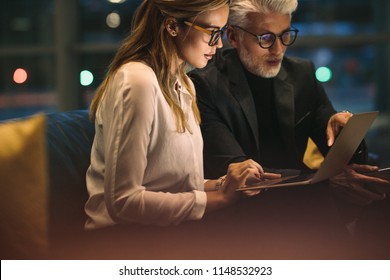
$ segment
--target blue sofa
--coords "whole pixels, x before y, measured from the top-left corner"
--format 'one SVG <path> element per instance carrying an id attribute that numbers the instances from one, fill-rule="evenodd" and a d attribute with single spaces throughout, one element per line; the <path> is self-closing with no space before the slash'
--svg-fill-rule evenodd
<path id="1" fill-rule="evenodd" d="M 84 205 L 88 197 L 85 178 L 86 171 L 90 163 L 90 158 L 91 148 L 94 136 L 94 124 L 88 119 L 88 110 L 77 110 L 67 112 L 47 114 L 47 131 L 46 129 L 48 152 L 49 194 L 49 237 L 52 251 L 57 252 L 64 241 L 71 241 L 84 233 L 84 225 L 86 218 L 84 210 Z"/>
<path id="2" fill-rule="evenodd" d="M 72 250 L 72 244 L 76 244 L 84 235 L 84 224 L 86 217 L 84 210 L 84 205 L 88 196 L 86 188 L 85 174 L 90 162 L 90 154 L 94 133 L 94 125 L 89 119 L 87 110 L 76 110 L 67 112 L 42 114 L 0 122 L 0 175 L 2 179 L 0 183 L 0 217 L 2 221 L 0 228 L 0 255 L 2 259 L 35 259 L 60 258 L 68 256 L 65 251 Z"/>

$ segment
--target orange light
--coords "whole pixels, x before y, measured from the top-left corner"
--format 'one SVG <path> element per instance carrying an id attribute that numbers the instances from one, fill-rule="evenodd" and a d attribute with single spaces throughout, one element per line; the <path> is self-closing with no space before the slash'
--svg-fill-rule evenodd
<path id="1" fill-rule="evenodd" d="M 27 81 L 28 75 L 26 70 L 22 68 L 19 68 L 15 70 L 13 75 L 13 79 L 15 83 L 21 84 Z"/>

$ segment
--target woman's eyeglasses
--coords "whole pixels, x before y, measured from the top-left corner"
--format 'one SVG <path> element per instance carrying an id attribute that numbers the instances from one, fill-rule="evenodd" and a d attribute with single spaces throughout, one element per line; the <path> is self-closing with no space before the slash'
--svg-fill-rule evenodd
<path id="1" fill-rule="evenodd" d="M 221 38 L 228 27 L 228 24 L 227 24 L 223 27 L 221 29 L 209 30 L 196 24 L 192 23 L 188 21 L 183 21 L 183 23 L 197 30 L 207 34 L 211 36 L 211 37 L 208 43 L 209 46 L 213 46 L 217 44 L 220 38 Z"/>
<path id="2" fill-rule="evenodd" d="M 281 35 L 277 35 L 273 33 L 270 32 L 257 35 L 239 26 L 235 25 L 232 27 L 240 29 L 254 36 L 258 39 L 259 44 L 261 48 L 267 49 L 271 48 L 274 44 L 276 40 L 276 38 L 279 38 L 281 42 L 284 46 L 288 46 L 292 45 L 295 41 L 297 37 L 299 30 L 294 28 L 284 31 Z"/>

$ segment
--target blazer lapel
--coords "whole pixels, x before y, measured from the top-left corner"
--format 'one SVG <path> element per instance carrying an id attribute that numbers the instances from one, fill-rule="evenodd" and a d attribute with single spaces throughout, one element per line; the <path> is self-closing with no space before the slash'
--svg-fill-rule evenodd
<path id="1" fill-rule="evenodd" d="M 233 97 L 235 98 L 240 105 L 245 116 L 249 124 L 256 142 L 257 149 L 259 150 L 259 135 L 257 121 L 257 116 L 253 98 L 245 75 L 240 62 L 235 52 L 228 58 L 227 68 L 227 72 L 229 79 L 231 82 L 230 86 Z M 237 67 L 239 64 L 241 67 Z"/>
<path id="2" fill-rule="evenodd" d="M 277 116 L 279 121 L 280 127 L 280 131 L 284 141 L 288 147 L 295 147 L 294 119 L 295 114 L 294 109 L 294 92 L 293 87 L 287 80 L 287 74 L 283 66 L 277 76 L 274 80 L 274 87 L 275 99 L 277 111 Z"/>

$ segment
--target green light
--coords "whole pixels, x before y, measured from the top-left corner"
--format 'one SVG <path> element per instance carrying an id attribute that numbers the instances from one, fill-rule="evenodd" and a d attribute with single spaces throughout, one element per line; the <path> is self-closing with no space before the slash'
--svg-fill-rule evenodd
<path id="1" fill-rule="evenodd" d="M 328 82 L 332 77 L 332 71 L 327 67 L 319 67 L 316 71 L 316 77 L 318 81 L 323 82 Z"/>
<path id="2" fill-rule="evenodd" d="M 84 70 L 80 72 L 80 84 L 83 86 L 88 86 L 92 83 L 94 79 L 93 75 L 90 71 L 86 70 Z"/>

